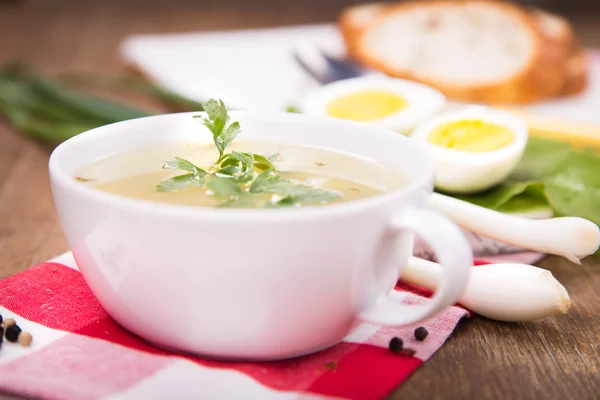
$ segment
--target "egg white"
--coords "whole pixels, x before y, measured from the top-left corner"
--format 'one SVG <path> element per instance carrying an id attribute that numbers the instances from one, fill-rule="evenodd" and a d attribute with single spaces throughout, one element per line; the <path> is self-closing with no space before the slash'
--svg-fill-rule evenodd
<path id="1" fill-rule="evenodd" d="M 463 194 L 478 192 L 492 187 L 503 181 L 515 168 L 522 157 L 528 138 L 528 127 L 522 119 L 510 113 L 482 106 L 473 106 L 457 111 L 449 112 L 431 119 L 418 127 L 412 134 L 412 138 L 421 142 L 428 148 L 435 159 L 436 165 L 435 185 L 438 189 L 452 193 Z M 440 125 L 463 120 L 478 120 L 503 126 L 511 130 L 515 138 L 507 145 L 495 150 L 483 152 L 470 152 L 458 150 L 436 145 L 430 142 L 428 138 L 435 128 Z"/>
<path id="2" fill-rule="evenodd" d="M 442 93 L 431 87 L 411 81 L 376 75 L 347 79 L 322 86 L 311 93 L 306 97 L 301 107 L 302 112 L 310 115 L 327 116 L 327 107 L 329 103 L 338 98 L 345 95 L 365 90 L 380 90 L 394 93 L 406 100 L 406 105 L 402 110 L 380 119 L 369 121 L 359 121 L 361 123 L 383 129 L 395 131 L 404 134 L 409 134 L 418 125 L 434 115 L 444 108 L 446 104 L 446 98 Z"/>

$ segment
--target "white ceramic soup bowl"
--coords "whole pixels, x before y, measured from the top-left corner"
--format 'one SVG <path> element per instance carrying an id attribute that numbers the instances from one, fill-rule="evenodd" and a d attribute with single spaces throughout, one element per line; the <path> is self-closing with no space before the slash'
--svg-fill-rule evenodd
<path id="1" fill-rule="evenodd" d="M 117 123 L 88 131 L 64 142 L 52 153 L 49 165 L 52 188 L 61 224 L 83 276 L 103 307 L 121 325 L 151 342 L 170 349 L 221 358 L 271 360 L 308 354 L 338 343 L 345 337 L 356 319 L 384 325 L 403 325 L 430 317 L 457 301 L 465 289 L 473 256 L 462 232 L 444 217 L 421 207 L 433 189 L 434 161 L 418 143 L 398 134 L 346 121 L 282 113 L 270 115 L 231 112 L 231 118 L 242 123 L 241 137 L 320 146 L 364 156 L 384 163 L 403 172 L 409 181 L 402 189 L 366 199 L 324 206 L 288 209 L 216 209 L 156 203 L 109 194 L 73 180 L 76 170 L 97 158 L 149 145 L 181 139 L 211 140 L 209 132 L 190 113 L 155 116 Z M 420 306 L 401 305 L 388 297 L 412 251 L 415 232 L 434 249 L 445 268 L 444 278 L 432 301 Z"/>

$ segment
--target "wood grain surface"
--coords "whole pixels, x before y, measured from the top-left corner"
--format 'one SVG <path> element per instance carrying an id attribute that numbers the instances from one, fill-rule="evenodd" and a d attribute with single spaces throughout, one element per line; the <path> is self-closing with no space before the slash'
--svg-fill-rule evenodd
<path id="1" fill-rule="evenodd" d="M 539 265 L 550 270 L 572 295 L 573 307 L 567 315 L 532 323 L 513 324 L 496 322 L 478 317 L 462 322 L 443 348 L 389 398 L 398 399 L 600 399 L 600 258 L 587 258 L 581 268 L 556 257 L 549 257 Z M 70 0 L 40 1 L 0 0 L 0 65 L 18 58 L 32 63 L 45 73 L 81 72 L 122 73 L 125 69 L 116 51 L 120 42 L 129 34 L 190 31 L 313 23 L 333 20 L 342 5 L 352 1 L 305 0 L 298 2 L 268 0 L 242 1 L 180 1 L 140 0 L 91 2 Z M 47 172 L 47 163 L 50 149 L 20 136 L 2 123 L 0 127 L 0 278 L 13 274 L 67 250 L 52 202 Z M 600 46 L 600 15 L 591 13 L 575 14 L 576 28 L 585 44 Z"/>

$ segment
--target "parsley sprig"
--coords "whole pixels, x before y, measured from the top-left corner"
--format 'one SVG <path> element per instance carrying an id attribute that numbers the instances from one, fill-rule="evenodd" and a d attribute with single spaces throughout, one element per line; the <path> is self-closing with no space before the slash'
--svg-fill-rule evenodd
<path id="1" fill-rule="evenodd" d="M 256 206 L 258 199 L 263 199 L 265 194 L 270 195 L 270 200 L 261 205 L 265 207 L 274 208 L 294 206 L 326 204 L 341 199 L 340 193 L 293 182 L 281 177 L 273 163 L 279 156 L 278 154 L 267 156 L 253 153 L 232 151 L 226 154 L 226 149 L 241 132 L 239 121 L 231 122 L 224 101 L 211 99 L 202 105 L 207 116 L 197 116 L 213 135 L 213 141 L 219 153 L 219 157 L 212 166 L 205 170 L 182 158 L 178 157 L 165 163 L 162 168 L 166 169 L 187 171 L 186 173 L 164 180 L 156 186 L 156 190 L 163 192 L 177 191 L 192 188 L 205 187 L 208 194 L 225 199 L 218 207 L 243 208 L 251 208 Z"/>

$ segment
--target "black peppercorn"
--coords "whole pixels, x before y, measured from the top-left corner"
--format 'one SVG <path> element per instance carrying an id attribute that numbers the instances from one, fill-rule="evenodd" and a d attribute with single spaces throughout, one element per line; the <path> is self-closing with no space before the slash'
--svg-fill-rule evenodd
<path id="1" fill-rule="evenodd" d="M 389 345 L 389 350 L 394 353 L 399 353 L 403 348 L 403 340 L 397 337 L 394 337 L 390 340 Z"/>
<path id="2" fill-rule="evenodd" d="M 1 325 L 0 328 L 0 343 L 4 342 L 3 341 L 4 333 L 4 329 Z"/>
<path id="3" fill-rule="evenodd" d="M 21 329 L 18 325 L 14 324 L 16 325 L 11 325 L 6 328 L 5 331 L 5 337 L 8 341 L 13 342 L 17 342 L 18 340 L 19 334 L 21 333 Z"/>
<path id="4" fill-rule="evenodd" d="M 428 331 L 423 327 L 419 327 L 414 331 L 414 335 L 417 341 L 422 341 L 427 337 L 428 333 Z"/>
<path id="5" fill-rule="evenodd" d="M 1 314 L 0 315 L 0 326 L 3 322 L 3 318 Z"/>

